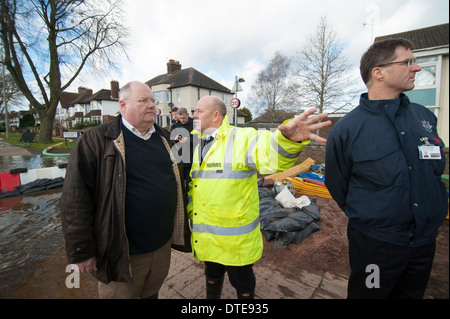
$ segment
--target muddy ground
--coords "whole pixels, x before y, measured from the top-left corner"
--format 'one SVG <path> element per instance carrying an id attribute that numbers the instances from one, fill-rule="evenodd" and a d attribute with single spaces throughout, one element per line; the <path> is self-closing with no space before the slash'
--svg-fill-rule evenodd
<path id="1" fill-rule="evenodd" d="M 329 199 L 317 198 L 317 202 L 320 207 L 321 218 L 318 223 L 323 229 L 308 236 L 303 242 L 278 249 L 273 248 L 273 243 L 264 240 L 264 250 L 262 258 L 256 263 L 273 268 L 291 278 L 298 276 L 298 270 L 302 269 L 311 272 L 319 274 L 326 271 L 332 273 L 341 274 L 348 277 L 350 271 L 348 259 L 348 242 L 346 236 L 347 218 L 334 201 Z M 64 248 L 62 246 L 54 255 L 43 262 L 33 276 L 27 279 L 24 285 L 13 294 L 13 298 L 38 298 L 63 299 L 82 298 L 93 299 L 98 298 L 96 280 L 90 275 L 82 274 L 81 279 L 82 285 L 80 289 L 66 289 L 65 280 L 68 274 L 62 271 L 67 265 Z M 449 299 L 449 223 L 447 219 L 440 229 L 440 233 L 437 239 L 437 249 L 431 276 L 425 296 L 428 299 Z"/>
<path id="2" fill-rule="evenodd" d="M 318 223 L 323 229 L 312 234 L 299 244 L 292 244 L 286 247 L 279 249 L 274 249 L 272 243 L 265 243 L 263 256 L 259 262 L 275 267 L 285 274 L 294 277 L 297 269 L 303 269 L 315 273 L 320 273 L 326 271 L 344 275 L 348 277 L 350 273 L 350 268 L 348 260 L 348 242 L 346 233 L 347 225 L 347 218 L 334 201 L 329 199 L 317 198 L 317 202 L 320 207 L 320 212 L 321 218 Z M 446 219 L 440 229 L 437 239 L 437 246 L 431 275 L 424 298 L 429 299 L 449 299 L 449 221 Z"/>

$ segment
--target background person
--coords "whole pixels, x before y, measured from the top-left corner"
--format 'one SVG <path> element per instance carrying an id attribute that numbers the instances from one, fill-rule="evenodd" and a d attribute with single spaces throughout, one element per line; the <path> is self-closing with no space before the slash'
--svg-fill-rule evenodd
<path id="1" fill-rule="evenodd" d="M 172 131 L 171 138 L 175 133 L 175 141 L 185 145 L 188 147 L 180 147 L 178 153 L 182 160 L 183 164 L 185 187 L 187 190 L 190 180 L 190 172 L 192 164 L 193 152 L 193 136 L 191 133 L 193 130 L 193 119 L 189 115 L 187 108 L 179 108 L 177 112 L 178 116 L 179 122 L 176 126 Z M 189 152 L 189 154 L 185 154 L 183 155 L 183 149 Z M 176 135 L 180 133 L 182 135 Z"/>
<path id="2" fill-rule="evenodd" d="M 171 110 L 172 119 L 171 121 L 172 125 L 171 126 L 171 130 L 172 130 L 177 127 L 177 126 L 179 122 L 178 113 L 178 109 L 177 107 L 173 107 Z"/>

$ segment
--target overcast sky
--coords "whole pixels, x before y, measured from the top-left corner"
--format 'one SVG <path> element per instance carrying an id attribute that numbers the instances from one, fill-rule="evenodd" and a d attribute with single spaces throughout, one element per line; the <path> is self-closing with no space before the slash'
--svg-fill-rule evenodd
<path id="1" fill-rule="evenodd" d="M 244 78 L 246 82 L 241 84 L 244 91 L 237 93 L 244 107 L 246 98 L 259 71 L 266 66 L 277 49 L 288 55 L 292 55 L 301 50 L 307 35 L 314 33 L 321 18 L 325 14 L 334 27 L 347 59 L 358 69 L 360 57 L 372 42 L 374 37 L 422 28 L 449 22 L 449 0 L 319 0 L 315 1 L 291 0 L 125 0 L 126 23 L 131 31 L 128 50 L 129 60 L 125 59 L 118 61 L 120 73 L 112 72 L 109 77 L 98 78 L 85 74 L 76 80 L 69 91 L 76 91 L 78 86 L 86 86 L 92 88 L 95 92 L 103 88 L 109 88 L 110 80 L 117 80 L 122 85 L 132 80 L 147 81 L 156 76 L 166 72 L 166 64 L 169 59 L 179 60 L 183 68 L 192 67 L 231 89 L 236 75 Z"/>

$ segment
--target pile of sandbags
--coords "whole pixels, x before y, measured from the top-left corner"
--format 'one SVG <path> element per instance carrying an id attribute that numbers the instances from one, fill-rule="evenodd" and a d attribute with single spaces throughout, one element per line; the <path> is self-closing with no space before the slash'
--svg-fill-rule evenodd
<path id="1" fill-rule="evenodd" d="M 278 194 L 274 189 L 271 190 L 264 187 L 258 187 L 260 201 L 259 205 L 260 209 L 260 217 L 261 231 L 268 241 L 274 241 L 274 248 L 280 248 L 288 245 L 292 243 L 299 243 L 312 233 L 322 228 L 315 222 L 320 219 L 319 208 L 315 199 L 311 199 L 309 205 L 300 208 L 293 205 L 287 208 L 283 207 L 283 204 L 275 199 Z"/>
<path id="2" fill-rule="evenodd" d="M 282 172 L 266 176 L 259 180 L 260 214 L 261 230 L 268 241 L 274 240 L 274 248 L 279 248 L 294 243 L 299 243 L 312 233 L 322 228 L 316 223 L 320 219 L 319 208 L 314 197 L 332 198 L 331 197 L 322 179 L 322 174 L 308 173 L 314 166 L 319 167 L 318 171 L 322 172 L 324 165 L 313 165 L 317 163 L 313 159 L 309 158 L 302 163 Z M 317 180 L 314 176 L 320 176 Z"/>

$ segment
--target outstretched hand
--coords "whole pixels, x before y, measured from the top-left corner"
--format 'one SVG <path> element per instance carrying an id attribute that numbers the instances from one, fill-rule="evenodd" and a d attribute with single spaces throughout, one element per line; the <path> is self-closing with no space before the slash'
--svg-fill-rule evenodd
<path id="1" fill-rule="evenodd" d="M 323 113 L 307 118 L 311 115 L 315 113 L 317 109 L 313 108 L 306 111 L 300 114 L 300 115 L 289 122 L 287 124 L 278 126 L 278 128 L 284 136 L 292 141 L 299 142 L 299 141 L 308 140 L 316 141 L 321 143 L 325 143 L 326 139 L 319 136 L 313 133 L 317 130 L 331 125 L 331 121 L 318 122 L 327 118 L 329 114 Z"/>
<path id="2" fill-rule="evenodd" d="M 331 125 L 331 121 L 318 122 L 325 119 L 328 117 L 328 113 L 323 113 L 307 118 L 311 115 L 315 113 L 317 109 L 313 108 L 306 111 L 301 114 L 286 124 L 278 126 L 278 128 L 284 136 L 292 141 L 297 142 L 308 140 L 315 141 L 321 143 L 325 143 L 327 140 L 313 133 L 318 129 Z"/>

